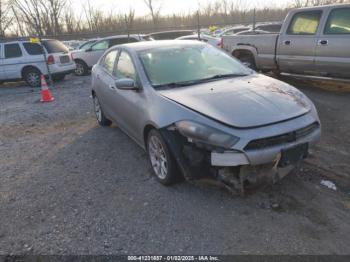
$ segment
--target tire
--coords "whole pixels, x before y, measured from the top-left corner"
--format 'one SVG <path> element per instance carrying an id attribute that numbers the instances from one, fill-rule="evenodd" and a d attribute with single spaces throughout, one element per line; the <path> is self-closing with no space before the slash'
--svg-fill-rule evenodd
<path id="1" fill-rule="evenodd" d="M 167 144 L 161 135 L 156 129 L 152 129 L 148 134 L 147 139 L 147 151 L 148 155 L 152 168 L 153 172 L 160 183 L 164 185 L 171 185 L 175 183 L 179 180 L 179 174 L 176 162 L 174 158 L 171 154 Z"/>
<path id="2" fill-rule="evenodd" d="M 56 82 L 59 81 L 63 81 L 66 75 L 64 74 L 58 74 L 60 75 L 56 75 L 52 76 L 52 80 Z"/>
<path id="3" fill-rule="evenodd" d="M 88 68 L 85 62 L 78 60 L 75 61 L 76 64 L 75 75 L 80 76 L 84 76 L 88 74 Z"/>
<path id="4" fill-rule="evenodd" d="M 41 73 L 38 69 L 34 68 L 28 68 L 30 69 L 26 69 L 23 74 L 23 79 L 29 86 L 34 87 L 40 87 L 41 85 L 41 81 L 40 79 Z"/>
<path id="5" fill-rule="evenodd" d="M 98 99 L 97 96 L 94 95 L 93 98 L 94 110 L 98 124 L 102 126 L 110 126 L 112 123 L 112 121 L 106 118 L 103 112 L 102 108 Z"/>
<path id="6" fill-rule="evenodd" d="M 238 59 L 245 65 L 251 69 L 255 70 L 257 69 L 256 66 L 254 58 L 252 55 L 244 55 L 238 58 Z"/>

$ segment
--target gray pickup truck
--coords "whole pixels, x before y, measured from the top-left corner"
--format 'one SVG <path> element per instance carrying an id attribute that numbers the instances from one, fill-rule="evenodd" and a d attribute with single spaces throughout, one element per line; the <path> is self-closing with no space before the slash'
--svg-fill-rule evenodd
<path id="1" fill-rule="evenodd" d="M 279 34 L 268 33 L 253 35 L 235 35 L 223 36 L 222 43 L 222 47 L 231 54 L 253 69 L 264 71 L 271 71 L 298 74 L 345 78 L 350 78 L 350 4 L 332 5 L 318 7 L 295 9 L 290 11 L 285 19 L 283 25 Z"/>

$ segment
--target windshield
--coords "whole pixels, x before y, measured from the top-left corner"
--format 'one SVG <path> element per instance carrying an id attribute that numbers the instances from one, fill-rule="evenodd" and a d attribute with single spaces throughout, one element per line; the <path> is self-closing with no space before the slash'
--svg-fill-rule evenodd
<path id="1" fill-rule="evenodd" d="M 54 53 L 68 53 L 69 51 L 69 49 L 61 42 L 57 40 L 44 40 L 42 42 L 46 49 L 49 54 Z"/>
<path id="2" fill-rule="evenodd" d="M 79 47 L 79 49 L 84 50 L 86 50 L 90 48 L 96 41 L 97 40 L 94 40 L 86 42 Z"/>
<path id="3" fill-rule="evenodd" d="M 222 77 L 230 77 L 250 74 L 250 70 L 222 51 L 209 45 L 188 45 L 190 46 L 174 47 L 169 47 L 153 49 L 139 52 L 139 56 L 141 60 L 147 75 L 151 83 L 155 87 L 190 82 L 194 84 L 199 81 L 214 79 L 218 79 Z"/>

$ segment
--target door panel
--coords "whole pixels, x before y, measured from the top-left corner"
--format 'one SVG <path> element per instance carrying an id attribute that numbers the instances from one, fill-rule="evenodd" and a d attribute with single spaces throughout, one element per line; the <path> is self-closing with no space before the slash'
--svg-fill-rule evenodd
<path id="1" fill-rule="evenodd" d="M 114 76 L 115 65 L 119 50 L 115 49 L 108 52 L 101 60 L 100 64 L 96 67 L 94 75 L 95 86 L 97 89 L 97 93 L 103 110 L 106 115 L 114 121 L 119 122 L 118 115 L 114 113 L 114 108 L 113 104 L 115 103 L 114 99 L 115 91 L 115 83 L 116 79 Z"/>
<path id="2" fill-rule="evenodd" d="M 316 70 L 315 65 L 315 57 L 317 38 L 317 33 L 322 13 L 320 10 L 314 10 L 312 11 L 302 11 L 294 14 L 287 29 L 279 38 L 278 43 L 277 58 L 281 71 L 293 73 L 312 73 Z"/>
<path id="3" fill-rule="evenodd" d="M 4 44 L 4 50 L 3 69 L 4 71 L 7 79 L 14 79 L 21 78 L 21 76 L 19 68 L 21 63 L 23 63 L 23 53 L 18 43 L 13 43 L 9 44 Z"/>
<path id="4" fill-rule="evenodd" d="M 142 120 L 144 115 L 147 110 L 145 110 L 145 99 L 144 92 L 140 91 L 124 90 L 116 89 L 114 92 L 114 100 L 113 107 L 114 113 L 118 115 L 119 120 L 118 123 L 129 135 L 135 139 L 141 144 L 143 140 L 142 133 Z M 133 78 L 137 83 L 137 73 L 133 63 L 132 59 L 126 51 L 122 51 L 118 58 L 116 70 L 116 75 L 117 79 L 126 78 Z"/>
<path id="5" fill-rule="evenodd" d="M 109 40 L 102 40 L 97 42 L 91 47 L 91 48 L 85 51 L 86 52 L 85 61 L 89 67 L 91 67 L 95 65 L 98 61 L 100 58 L 109 47 Z"/>
<path id="6" fill-rule="evenodd" d="M 343 77 L 350 78 L 349 69 L 350 71 L 350 8 L 335 8 L 330 12 L 324 29 L 320 35 L 317 42 L 315 64 L 316 62 L 316 67 L 320 74 L 327 76 Z"/>

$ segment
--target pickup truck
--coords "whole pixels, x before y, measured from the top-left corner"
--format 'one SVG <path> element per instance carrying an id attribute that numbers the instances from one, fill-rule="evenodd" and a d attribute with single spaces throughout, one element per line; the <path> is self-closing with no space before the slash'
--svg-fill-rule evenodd
<path id="1" fill-rule="evenodd" d="M 279 34 L 269 33 L 250 35 L 233 35 L 223 36 L 222 41 L 222 48 L 251 68 L 256 70 L 281 72 L 285 73 L 344 78 L 350 78 L 350 4 L 341 4 L 307 8 L 294 9 L 290 11 L 285 19 Z"/>

